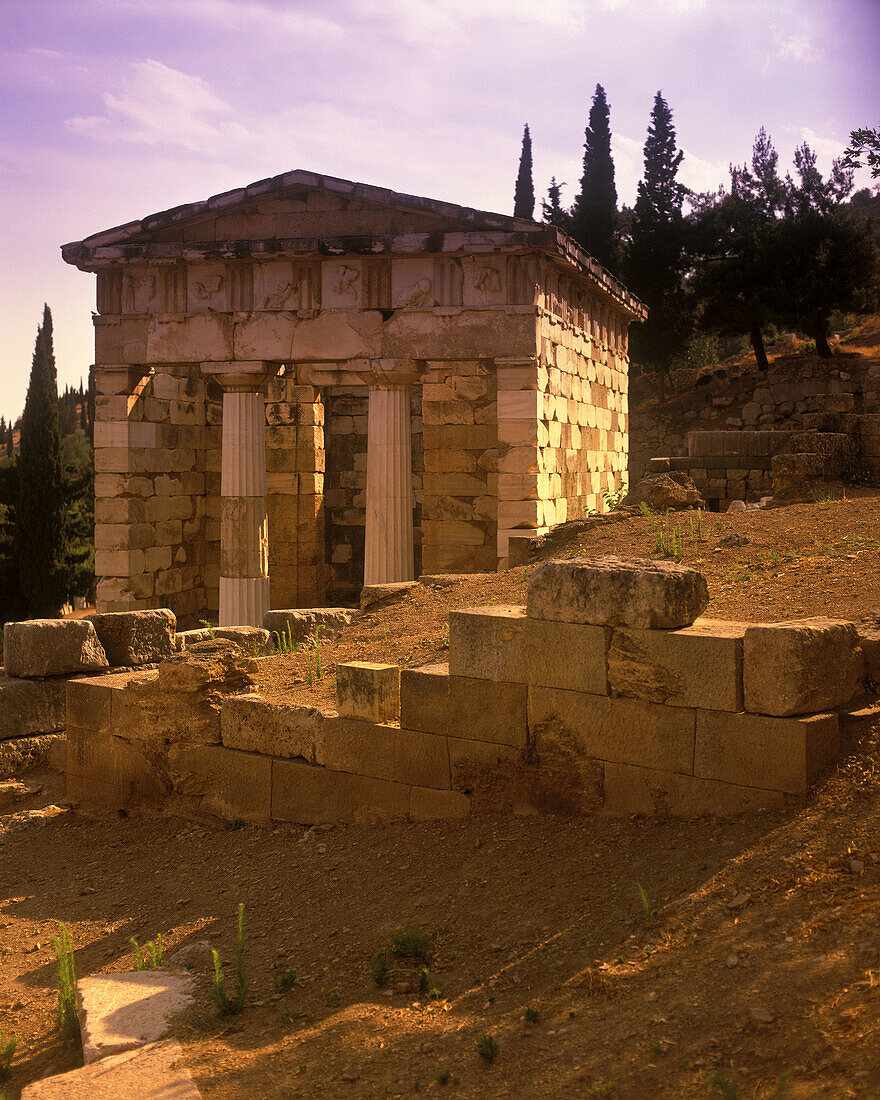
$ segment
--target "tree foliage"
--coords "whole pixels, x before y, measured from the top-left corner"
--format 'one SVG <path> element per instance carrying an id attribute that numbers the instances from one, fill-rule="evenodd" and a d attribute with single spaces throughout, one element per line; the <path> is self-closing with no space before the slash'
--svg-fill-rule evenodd
<path id="1" fill-rule="evenodd" d="M 561 190 L 566 184 L 557 182 L 555 177 L 551 177 L 547 199 L 542 201 L 542 215 L 543 221 L 567 232 L 570 230 L 571 215 L 561 204 Z"/>
<path id="2" fill-rule="evenodd" d="M 863 166 L 869 168 L 873 179 L 880 177 L 880 129 L 861 128 L 851 132 L 849 145 L 845 151 L 843 159 L 844 168 L 855 169 Z"/>
<path id="3" fill-rule="evenodd" d="M 589 115 L 589 122 L 585 132 L 583 167 L 580 191 L 575 200 L 571 213 L 571 234 L 578 243 L 605 267 L 616 268 L 618 264 L 618 242 L 617 238 L 618 218 L 614 167 L 611 150 L 610 110 L 603 87 L 597 83 Z"/>
<path id="4" fill-rule="evenodd" d="M 535 196 L 533 182 L 532 146 L 528 123 L 524 128 L 518 174 L 515 189 L 514 217 L 530 220 L 534 217 Z"/>
<path id="5" fill-rule="evenodd" d="M 639 182 L 626 261 L 626 275 L 630 287 L 648 306 L 650 311 L 647 321 L 633 330 L 631 345 L 633 358 L 657 371 L 661 381 L 675 357 L 686 345 L 693 328 L 693 310 L 684 283 L 687 264 L 683 203 L 687 190 L 676 178 L 684 153 L 678 149 L 672 113 L 659 90 L 655 97 L 644 153 L 644 178 Z"/>

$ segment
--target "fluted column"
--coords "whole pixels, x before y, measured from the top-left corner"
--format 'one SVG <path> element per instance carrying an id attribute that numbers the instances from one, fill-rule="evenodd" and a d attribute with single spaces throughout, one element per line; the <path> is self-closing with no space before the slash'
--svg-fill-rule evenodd
<path id="1" fill-rule="evenodd" d="M 378 374 L 369 379 L 366 503 L 365 558 L 364 585 L 410 580 L 414 577 L 411 429 L 409 380 Z"/>
<path id="2" fill-rule="evenodd" d="M 264 613 L 269 609 L 268 543 L 265 449 L 265 401 L 261 388 L 277 371 L 277 366 L 260 361 L 201 364 L 203 373 L 219 382 L 223 388 L 221 491 L 221 553 L 219 603 L 219 626 L 262 625 Z"/>

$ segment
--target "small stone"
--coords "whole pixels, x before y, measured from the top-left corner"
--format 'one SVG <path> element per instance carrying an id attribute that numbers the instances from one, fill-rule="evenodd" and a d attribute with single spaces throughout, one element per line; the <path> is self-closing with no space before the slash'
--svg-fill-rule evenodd
<path id="1" fill-rule="evenodd" d="M 500 953 L 503 949 L 503 945 L 499 943 L 492 943 L 489 949 L 491 953 Z"/>
<path id="2" fill-rule="evenodd" d="M 352 1069 L 342 1070 L 341 1077 L 344 1081 L 350 1082 L 354 1082 L 358 1080 L 360 1076 L 358 1072 Z"/>
<path id="3" fill-rule="evenodd" d="M 736 895 L 727 905 L 728 910 L 736 910 L 742 908 L 748 904 L 751 899 L 751 895 L 747 893 L 743 893 Z"/>
<path id="4" fill-rule="evenodd" d="M 733 533 L 718 540 L 717 547 L 731 548 L 744 546 L 750 544 L 751 540 L 747 537 Z"/>
<path id="5" fill-rule="evenodd" d="M 759 1024 L 770 1024 L 774 1022 L 775 1016 L 767 1009 L 763 1007 L 750 1007 L 748 1011 L 752 1022 Z"/>
<path id="6" fill-rule="evenodd" d="M 863 861 L 858 859 L 851 859 L 849 863 L 850 871 L 855 875 L 861 875 L 864 871 L 865 866 Z"/>
<path id="7" fill-rule="evenodd" d="M 738 966 L 740 961 L 738 956 L 735 953 L 727 957 L 726 963 L 727 967 L 732 969 Z"/>

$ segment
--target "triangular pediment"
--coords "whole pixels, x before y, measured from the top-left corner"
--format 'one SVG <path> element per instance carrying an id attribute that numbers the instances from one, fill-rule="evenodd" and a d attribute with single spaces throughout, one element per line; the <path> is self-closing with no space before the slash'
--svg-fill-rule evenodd
<path id="1" fill-rule="evenodd" d="M 129 244 L 339 237 L 439 232 L 518 231 L 541 228 L 534 222 L 328 176 L 297 170 L 199 201 L 149 215 L 143 219 L 94 234 L 77 243 L 91 249 Z"/>

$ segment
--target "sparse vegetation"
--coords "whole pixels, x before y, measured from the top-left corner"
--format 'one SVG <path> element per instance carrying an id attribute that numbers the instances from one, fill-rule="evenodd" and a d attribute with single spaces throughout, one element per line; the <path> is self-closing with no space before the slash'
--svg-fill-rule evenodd
<path id="1" fill-rule="evenodd" d="M 212 949 L 212 954 L 214 969 L 214 980 L 212 996 L 221 1016 L 236 1015 L 242 1012 L 246 999 L 250 976 L 244 961 L 244 904 L 239 902 L 238 909 L 235 964 L 236 974 L 231 996 L 226 992 L 224 974 L 219 953 L 216 949 Z"/>
<path id="2" fill-rule="evenodd" d="M 297 978 L 297 972 L 292 969 L 281 972 L 276 972 L 273 976 L 273 989 L 276 994 L 285 994 L 294 986 Z"/>
<path id="3" fill-rule="evenodd" d="M 67 1041 L 78 1044 L 80 1040 L 80 1028 L 77 1001 L 74 954 L 71 936 L 66 926 L 58 922 L 60 931 L 59 935 L 50 940 L 56 956 L 57 966 L 58 992 L 56 1006 L 56 1019 L 61 1034 Z"/>
<path id="4" fill-rule="evenodd" d="M 655 915 L 648 896 L 647 892 L 640 882 L 636 882 L 635 885 L 639 898 L 645 922 L 649 923 L 653 921 Z"/>
<path id="5" fill-rule="evenodd" d="M 740 1092 L 735 1086 L 728 1082 L 721 1072 L 716 1070 L 710 1075 L 709 1082 L 710 1087 L 713 1093 L 722 1097 L 726 1100 L 740 1100 Z"/>
<path id="6" fill-rule="evenodd" d="M 417 921 L 411 919 L 390 934 L 388 942 L 388 948 L 391 955 L 395 958 L 410 958 L 421 961 L 426 964 L 430 962 L 433 954 L 433 938 Z"/>
<path id="7" fill-rule="evenodd" d="M 499 1052 L 499 1048 L 495 1039 L 486 1032 L 477 1037 L 475 1044 L 478 1055 L 486 1062 L 490 1064 L 496 1060 Z"/>
<path id="8" fill-rule="evenodd" d="M 538 1010 L 532 1006 L 528 1006 L 524 1009 L 523 1017 L 526 1023 L 535 1024 L 539 1022 L 540 1015 Z"/>
<path id="9" fill-rule="evenodd" d="M 377 985 L 383 988 L 387 983 L 389 970 L 388 965 L 387 956 L 384 950 L 378 950 L 371 959 L 370 968 L 372 976 Z"/>
<path id="10" fill-rule="evenodd" d="M 296 651 L 299 646 L 295 646 L 292 640 L 292 629 L 289 620 L 286 625 L 286 629 L 280 631 L 272 631 L 270 636 L 277 652 L 283 655 L 289 655 Z"/>
<path id="11" fill-rule="evenodd" d="M 12 1035 L 7 1038 L 4 1031 L 0 1029 L 0 1082 L 6 1081 L 10 1074 L 12 1065 L 19 1042 L 18 1038 Z"/>
<path id="12" fill-rule="evenodd" d="M 129 941 L 133 951 L 136 972 L 164 966 L 165 962 L 163 945 L 161 933 L 158 933 L 155 940 L 147 943 L 144 950 L 139 946 L 135 937 L 131 937 Z"/>

